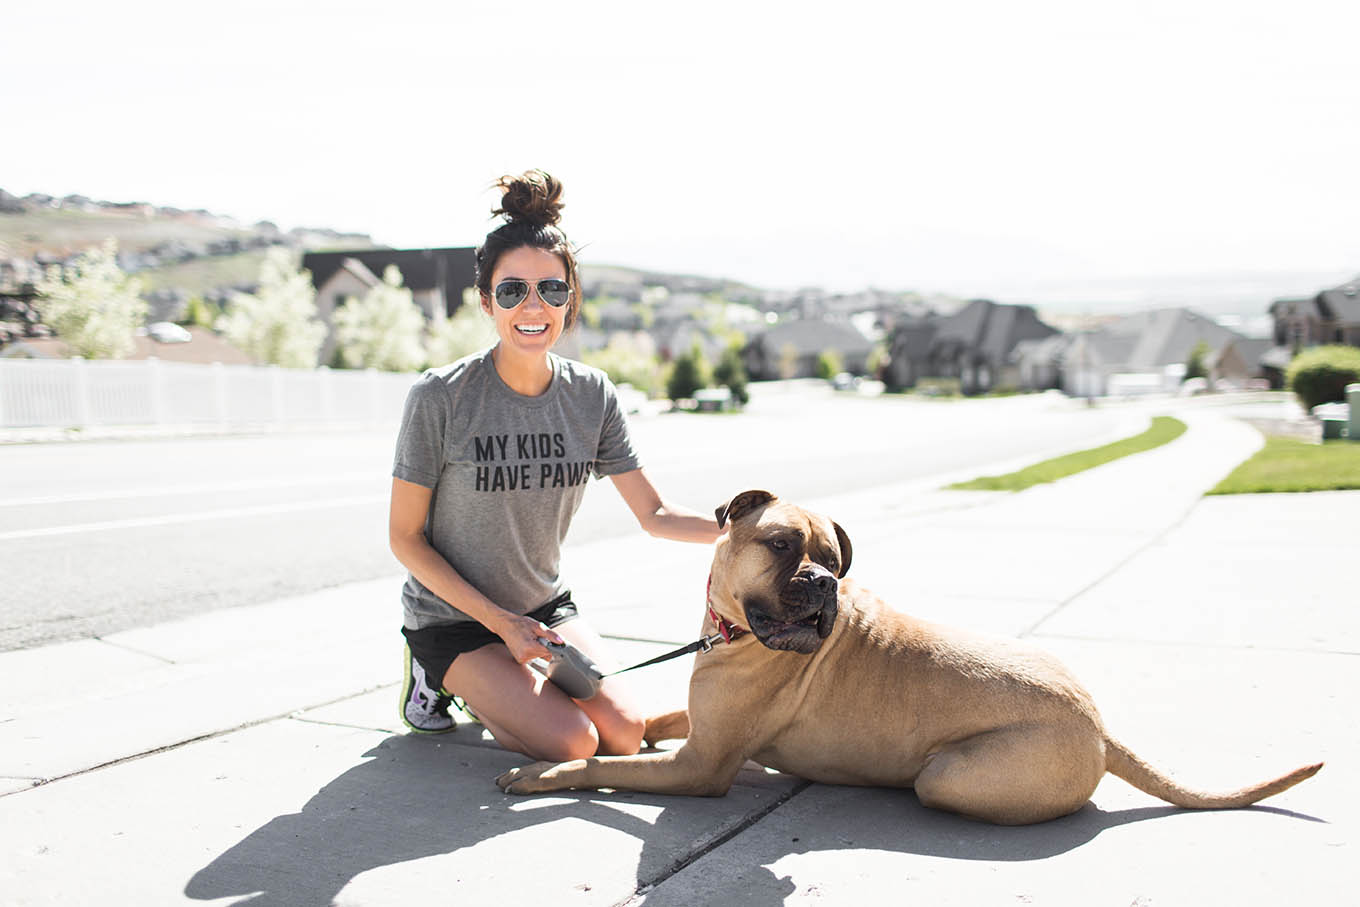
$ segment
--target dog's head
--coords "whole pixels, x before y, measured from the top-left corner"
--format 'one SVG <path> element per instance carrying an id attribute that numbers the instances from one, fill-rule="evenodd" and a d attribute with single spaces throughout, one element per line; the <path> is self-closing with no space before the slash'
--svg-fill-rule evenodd
<path id="1" fill-rule="evenodd" d="M 783 502 L 767 491 L 752 490 L 739 494 L 715 510 L 719 526 L 729 526 L 728 534 L 718 542 L 713 569 L 713 607 L 724 617 L 747 627 L 768 648 L 809 654 L 817 650 L 832 631 L 837 613 L 838 581 L 850 567 L 852 548 L 846 532 L 830 519 Z"/>

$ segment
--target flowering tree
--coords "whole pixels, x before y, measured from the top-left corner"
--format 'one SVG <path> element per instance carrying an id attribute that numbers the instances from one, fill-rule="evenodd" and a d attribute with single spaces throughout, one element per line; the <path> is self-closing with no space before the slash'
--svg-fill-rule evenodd
<path id="1" fill-rule="evenodd" d="M 382 282 L 369 289 L 363 297 L 351 300 L 336 310 L 333 317 L 341 360 L 349 368 L 372 368 L 389 371 L 409 371 L 421 367 L 426 356 L 420 339 L 424 328 L 424 315 L 414 301 L 410 290 L 402 286 L 402 276 L 397 266 L 389 265 L 385 270 Z"/>
<path id="2" fill-rule="evenodd" d="M 128 276 L 117 266 L 117 242 L 110 237 L 101 246 L 84 251 L 70 267 L 51 266 L 36 287 L 39 297 L 35 304 L 42 319 L 68 346 L 74 354 L 90 358 L 124 358 L 133 351 L 136 331 L 143 323 L 149 307 L 140 296 L 142 284 L 139 279 Z"/>
<path id="3" fill-rule="evenodd" d="M 464 292 L 462 304 L 451 317 L 437 317 L 431 321 L 426 339 L 426 361 L 431 366 L 437 366 L 458 360 L 462 357 L 486 348 L 496 342 L 497 336 L 493 321 L 481 311 L 478 291 L 473 287 Z"/>
<path id="4" fill-rule="evenodd" d="M 227 313 L 218 322 L 218 328 L 228 339 L 256 361 L 290 367 L 311 368 L 316 367 L 318 354 L 326 334 L 326 326 L 317 317 L 315 294 L 309 272 L 295 268 L 291 253 L 281 246 L 269 250 L 261 267 L 258 290 L 253 294 L 233 294 Z"/>

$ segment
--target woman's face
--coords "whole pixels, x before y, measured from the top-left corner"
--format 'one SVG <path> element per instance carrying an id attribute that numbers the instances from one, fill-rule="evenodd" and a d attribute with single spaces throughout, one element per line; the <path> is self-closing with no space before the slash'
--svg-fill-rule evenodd
<path id="1" fill-rule="evenodd" d="M 482 293 L 482 308 L 493 317 L 503 350 L 520 355 L 546 355 L 564 331 L 569 304 L 557 307 L 546 304 L 538 295 L 537 282 L 549 278 L 566 279 L 566 267 L 561 258 L 553 252 L 526 246 L 507 251 L 499 257 L 491 278 L 492 297 Z M 512 278 L 526 280 L 530 289 L 528 296 L 513 309 L 502 309 L 494 299 L 495 288 L 503 281 Z"/>

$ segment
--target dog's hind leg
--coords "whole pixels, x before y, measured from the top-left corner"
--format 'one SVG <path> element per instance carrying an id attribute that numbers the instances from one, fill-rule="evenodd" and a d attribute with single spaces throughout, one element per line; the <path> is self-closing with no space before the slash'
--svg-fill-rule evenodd
<path id="1" fill-rule="evenodd" d="M 644 735 L 645 742 L 649 745 L 654 745 L 661 740 L 678 740 L 687 738 L 690 732 L 690 723 L 687 709 L 682 709 L 651 717 L 647 720 Z"/>
<path id="2" fill-rule="evenodd" d="M 1004 825 L 1024 825 L 1050 820 L 1076 811 L 1089 800 L 1106 769 L 1102 743 L 1089 729 L 1022 725 L 1001 728 L 946 745 L 932 756 L 913 784 L 922 805 Z"/>

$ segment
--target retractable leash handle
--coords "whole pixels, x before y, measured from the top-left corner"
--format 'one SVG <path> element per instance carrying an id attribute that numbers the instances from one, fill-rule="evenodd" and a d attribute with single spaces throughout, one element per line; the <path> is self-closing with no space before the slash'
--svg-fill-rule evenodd
<path id="1" fill-rule="evenodd" d="M 586 655 L 571 645 L 554 643 L 545 640 L 542 644 L 553 656 L 545 669 L 539 669 L 548 680 L 552 682 L 571 698 L 579 700 L 588 700 L 598 693 L 604 674 Z"/>

